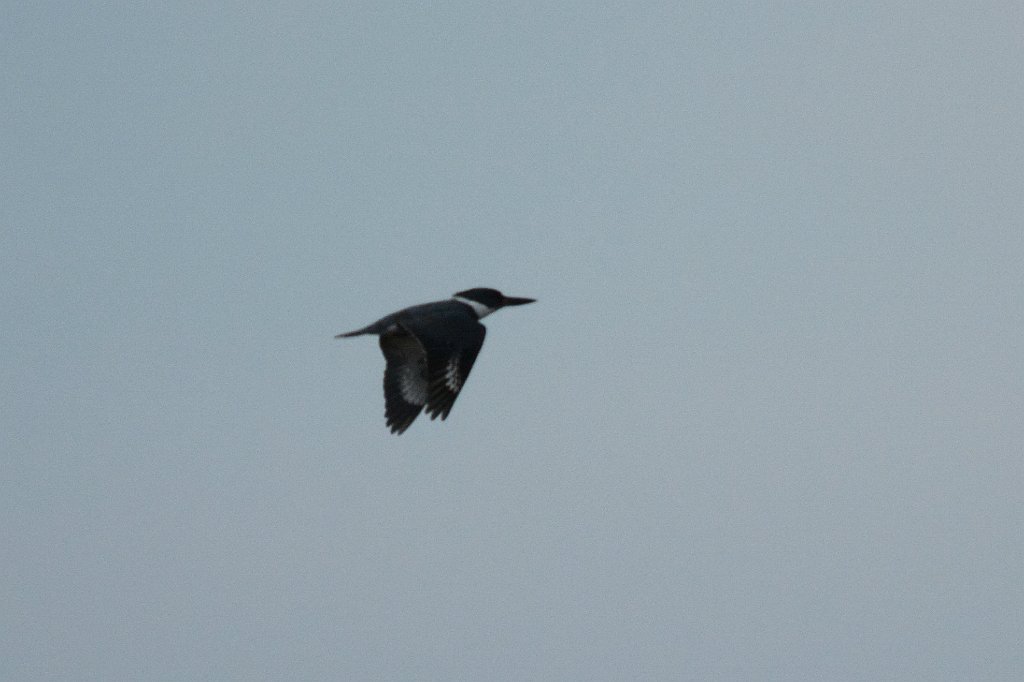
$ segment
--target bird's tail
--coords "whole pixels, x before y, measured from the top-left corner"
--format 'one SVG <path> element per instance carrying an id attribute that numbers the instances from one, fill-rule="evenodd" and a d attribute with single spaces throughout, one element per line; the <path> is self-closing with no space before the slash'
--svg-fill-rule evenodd
<path id="1" fill-rule="evenodd" d="M 345 333 L 336 334 L 334 338 L 344 338 L 353 337 L 366 334 L 373 334 L 378 333 L 375 328 L 375 324 L 368 325 L 369 326 L 356 330 Z"/>

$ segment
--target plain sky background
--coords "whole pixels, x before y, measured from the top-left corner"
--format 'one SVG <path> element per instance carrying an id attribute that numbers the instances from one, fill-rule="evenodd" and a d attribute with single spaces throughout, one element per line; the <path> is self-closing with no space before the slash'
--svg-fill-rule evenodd
<path id="1" fill-rule="evenodd" d="M 1022 680 L 1024 675 L 1024 15 L 1019 2 L 711 3 L 62 3 L 6 3 L 0 23 L 0 468 L 0 678 L 7 680 L 504 679 Z M 448 421 L 419 420 L 400 438 L 383 425 L 382 358 L 373 339 L 332 339 L 391 311 L 480 285 L 540 300 L 488 318 L 488 341 Z"/>

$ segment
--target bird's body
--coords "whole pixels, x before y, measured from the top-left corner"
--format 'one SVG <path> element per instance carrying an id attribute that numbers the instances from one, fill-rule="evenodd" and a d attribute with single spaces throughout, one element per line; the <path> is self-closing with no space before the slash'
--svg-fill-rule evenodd
<path id="1" fill-rule="evenodd" d="M 413 306 L 388 315 L 364 328 L 335 336 L 341 338 L 369 334 L 378 335 L 381 349 L 387 361 L 384 378 L 384 387 L 387 424 L 394 433 L 403 433 L 425 407 L 431 419 L 447 417 L 470 372 L 484 341 L 486 328 L 478 321 L 501 307 L 531 303 L 534 299 L 507 297 L 494 289 L 478 288 L 459 292 L 451 299 Z"/>

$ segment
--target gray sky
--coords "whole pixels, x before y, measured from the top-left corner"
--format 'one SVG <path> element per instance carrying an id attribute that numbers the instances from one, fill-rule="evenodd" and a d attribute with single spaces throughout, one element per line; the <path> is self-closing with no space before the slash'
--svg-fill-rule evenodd
<path id="1" fill-rule="evenodd" d="M 703 3 L 365 3 L 290 6 L 9 3 L 0 26 L 0 313 L 0 464 L 0 676 L 4 679 L 598 679 L 1019 679 L 1024 676 L 1024 361 L 1024 70 L 1020 3 Z M 421 419 L 401 438 L 384 428 L 380 353 L 372 339 L 331 339 L 396 309 L 480 285 L 540 300 L 490 317 L 487 343 L 447 423 Z"/>

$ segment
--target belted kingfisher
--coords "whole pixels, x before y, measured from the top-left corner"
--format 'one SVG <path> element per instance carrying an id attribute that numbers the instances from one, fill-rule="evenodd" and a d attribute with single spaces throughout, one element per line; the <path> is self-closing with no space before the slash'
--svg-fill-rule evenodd
<path id="1" fill-rule="evenodd" d="M 412 306 L 386 316 L 362 329 L 336 335 L 340 338 L 369 334 L 378 334 L 380 347 L 387 362 L 384 377 L 385 410 L 386 422 L 393 433 L 402 434 L 425 407 L 432 420 L 439 416 L 444 420 L 448 415 L 469 374 L 484 341 L 486 329 L 478 320 L 503 307 L 533 303 L 536 299 L 508 297 L 496 290 L 488 288 L 475 288 L 456 293 L 451 299 Z"/>

